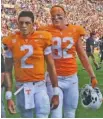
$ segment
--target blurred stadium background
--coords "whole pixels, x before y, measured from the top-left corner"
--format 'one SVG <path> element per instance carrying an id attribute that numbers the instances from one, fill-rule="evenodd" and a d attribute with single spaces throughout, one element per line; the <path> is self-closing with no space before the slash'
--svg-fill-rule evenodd
<path id="1" fill-rule="evenodd" d="M 59 4 L 64 7 L 67 13 L 67 22 L 70 23 L 75 24 L 79 24 L 85 27 L 88 33 L 89 32 L 93 30 L 96 30 L 98 34 L 99 35 L 103 35 L 103 0 L 1 0 L 1 22 L 2 34 L 5 35 L 10 31 L 18 29 L 17 28 L 17 23 L 16 19 L 18 14 L 21 10 L 32 10 L 35 15 L 35 23 L 34 27 L 35 29 L 39 27 L 37 26 L 48 24 L 52 23 L 51 22 L 50 18 L 49 9 L 53 6 L 51 5 Z"/>

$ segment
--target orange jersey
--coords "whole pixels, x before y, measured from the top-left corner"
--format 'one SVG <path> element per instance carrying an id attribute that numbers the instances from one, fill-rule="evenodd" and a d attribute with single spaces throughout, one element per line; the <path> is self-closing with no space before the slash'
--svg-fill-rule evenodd
<path id="1" fill-rule="evenodd" d="M 52 52 L 55 63 L 55 65 L 58 77 L 59 76 L 67 76 L 75 74 L 77 71 L 76 54 L 75 55 L 76 51 L 76 46 L 75 48 L 76 43 L 81 36 L 85 34 L 85 29 L 80 26 L 72 25 L 68 25 L 67 28 L 61 31 L 57 29 L 51 25 L 49 26 L 42 27 L 39 29 L 45 30 L 51 33 L 52 35 L 52 41 L 53 43 L 52 48 Z"/>
<path id="2" fill-rule="evenodd" d="M 46 48 L 51 45 L 51 39 L 52 37 L 50 33 L 46 31 L 37 31 L 32 34 L 33 35 L 28 36 L 25 40 L 22 36 L 20 32 L 10 35 L 7 37 L 3 39 L 3 44 L 6 44 L 11 51 L 12 51 L 14 63 L 14 67 L 16 79 L 16 81 L 21 82 L 26 82 L 39 81 L 44 80 L 44 52 L 45 48 Z"/>

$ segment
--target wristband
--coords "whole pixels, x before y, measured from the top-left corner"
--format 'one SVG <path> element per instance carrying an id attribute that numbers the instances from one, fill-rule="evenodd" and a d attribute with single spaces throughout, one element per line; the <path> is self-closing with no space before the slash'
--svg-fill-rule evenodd
<path id="1" fill-rule="evenodd" d="M 59 88 L 57 87 L 53 87 L 53 95 L 59 95 Z"/>
<path id="2" fill-rule="evenodd" d="M 6 91 L 5 97 L 7 101 L 8 100 L 12 98 L 12 92 L 10 91 Z"/>

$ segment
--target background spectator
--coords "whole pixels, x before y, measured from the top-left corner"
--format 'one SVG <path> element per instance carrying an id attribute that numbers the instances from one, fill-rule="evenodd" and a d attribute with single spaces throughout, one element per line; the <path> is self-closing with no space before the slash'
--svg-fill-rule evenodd
<path id="1" fill-rule="evenodd" d="M 87 33 L 91 33 L 90 32 L 95 30 L 99 36 L 103 35 L 103 0 L 21 0 L 1 0 L 1 15 L 2 32 L 5 36 L 9 31 L 17 29 L 17 25 L 16 23 L 17 21 L 15 20 L 18 14 L 21 10 L 30 10 L 32 11 L 37 15 L 35 16 L 36 22 L 34 26 L 35 30 L 40 25 L 50 24 L 51 22 L 50 17 L 49 10 L 54 4 L 58 4 L 62 5 L 65 9 L 67 13 L 67 22 L 74 24 L 79 24 L 83 26 L 84 26 L 87 31 Z"/>

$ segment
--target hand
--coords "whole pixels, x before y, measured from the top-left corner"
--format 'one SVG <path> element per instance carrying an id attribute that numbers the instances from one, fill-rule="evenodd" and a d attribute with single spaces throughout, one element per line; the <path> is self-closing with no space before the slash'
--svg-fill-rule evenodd
<path id="1" fill-rule="evenodd" d="M 58 107 L 59 103 L 59 95 L 54 95 L 51 100 L 51 109 L 56 109 Z"/>
<path id="2" fill-rule="evenodd" d="M 97 86 L 98 82 L 95 77 L 92 77 L 91 79 L 91 83 L 93 88 Z"/>
<path id="3" fill-rule="evenodd" d="M 15 114 L 16 112 L 14 101 L 12 99 L 8 99 L 10 100 L 7 100 L 8 111 L 12 114 Z"/>

